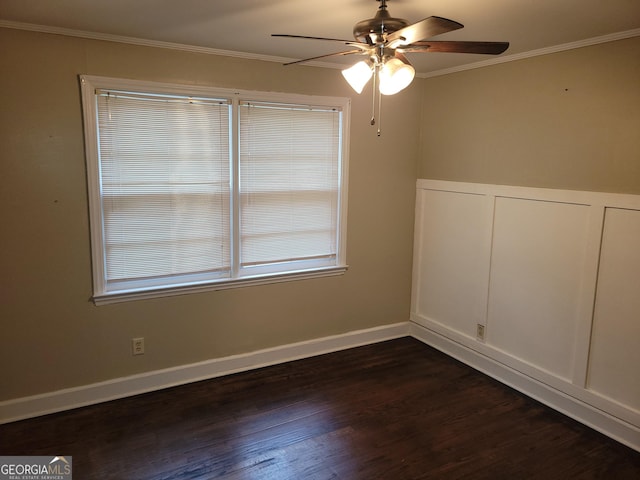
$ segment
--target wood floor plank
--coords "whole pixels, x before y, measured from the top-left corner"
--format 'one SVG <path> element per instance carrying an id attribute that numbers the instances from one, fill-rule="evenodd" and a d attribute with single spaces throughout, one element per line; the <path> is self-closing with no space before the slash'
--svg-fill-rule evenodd
<path id="1" fill-rule="evenodd" d="M 258 479 L 270 480 L 449 479 L 640 479 L 640 454 L 546 407 L 412 338 L 403 338 L 224 377 L 0 426 L 0 455 L 47 455 L 64 454 L 73 456 L 74 479 L 149 480 Z"/>

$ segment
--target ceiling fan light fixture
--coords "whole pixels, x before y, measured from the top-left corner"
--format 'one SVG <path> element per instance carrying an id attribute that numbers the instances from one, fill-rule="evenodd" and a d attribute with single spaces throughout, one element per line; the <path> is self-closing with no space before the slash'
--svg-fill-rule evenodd
<path id="1" fill-rule="evenodd" d="M 370 61 L 363 60 L 346 69 L 342 70 L 342 74 L 352 88 L 359 94 L 360 94 L 371 77 L 373 73 L 372 67 Z"/>
<path id="2" fill-rule="evenodd" d="M 499 55 L 509 47 L 509 42 L 467 41 L 446 40 L 436 41 L 429 40 L 433 37 L 460 29 L 464 27 L 461 23 L 439 16 L 431 16 L 411 24 L 407 20 L 391 17 L 387 9 L 387 0 L 377 0 L 380 4 L 378 11 L 374 17 L 360 21 L 353 28 L 354 41 L 335 38 L 284 34 L 272 34 L 272 36 L 337 42 L 351 49 L 288 62 L 283 65 L 292 65 L 335 56 L 364 55 L 369 58 L 341 71 L 349 85 L 360 95 L 366 85 L 373 76 L 373 99 L 371 125 L 375 125 L 376 96 L 379 114 L 381 109 L 382 95 L 394 95 L 410 85 L 415 76 L 415 69 L 404 54 L 444 52 L 453 53 Z M 381 129 L 378 123 L 378 137 Z"/>
<path id="3" fill-rule="evenodd" d="M 379 75 L 380 87 L 379 85 L 380 92 L 384 95 L 392 95 L 397 93 L 404 89 L 412 82 L 415 75 L 415 69 L 408 61 L 404 61 L 397 57 L 393 57 L 385 62 L 380 69 Z"/>

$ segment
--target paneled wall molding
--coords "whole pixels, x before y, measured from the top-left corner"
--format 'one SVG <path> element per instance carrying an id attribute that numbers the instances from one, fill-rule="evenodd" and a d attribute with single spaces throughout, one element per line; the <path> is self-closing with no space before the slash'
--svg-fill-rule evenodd
<path id="1" fill-rule="evenodd" d="M 468 365 L 546 405 L 640 452 L 640 430 L 634 425 L 608 413 L 605 408 L 599 408 L 568 394 L 563 391 L 507 365 L 476 349 L 467 347 L 464 343 L 456 342 L 449 334 L 441 334 L 429 326 L 425 327 L 418 322 L 413 322 L 411 328 L 411 335 L 417 339 Z"/>
<path id="2" fill-rule="evenodd" d="M 478 354 L 491 359 L 502 366 L 543 384 L 547 387 L 567 395 L 577 402 L 586 404 L 593 408 L 603 412 L 609 417 L 629 426 L 640 435 L 640 427 L 636 428 L 640 419 L 640 412 L 619 403 L 611 399 L 577 386 L 558 378 L 552 373 L 544 370 L 529 362 L 522 360 L 496 348 L 478 343 L 475 339 L 464 336 L 431 319 L 425 318 L 412 314 L 411 320 L 414 326 L 422 327 L 455 343 L 462 347 L 472 350 Z M 413 336 L 437 348 L 438 346 L 429 341 L 429 336 L 420 335 L 420 329 L 413 331 Z M 544 397 L 533 397 L 553 407 L 554 405 L 544 400 Z M 580 420 L 570 410 L 562 412 Z M 640 451 L 640 442 L 634 448 Z M 481 370 L 489 375 L 489 371 Z M 491 374 L 494 378 L 498 378 L 495 374 Z M 528 395 L 528 390 L 522 392 Z M 450 352 L 440 349 L 446 353 Z M 636 440 L 640 441 L 640 437 Z"/>
<path id="3" fill-rule="evenodd" d="M 640 450 L 640 381 L 637 371 L 640 361 L 637 345 L 640 340 L 640 302 L 637 298 L 640 279 L 640 196 L 636 195 L 453 182 L 421 179 L 417 183 L 417 193 L 411 321 L 429 331 L 525 376 L 600 412 L 626 428 L 625 442 Z M 600 426 L 599 431 L 617 436 Z"/>
<path id="4" fill-rule="evenodd" d="M 618 193 L 572 190 L 506 185 L 473 183 L 426 179 L 417 179 L 417 190 L 429 190 L 471 194 L 493 197 L 506 197 L 545 201 L 620 208 L 640 210 L 640 195 Z"/>

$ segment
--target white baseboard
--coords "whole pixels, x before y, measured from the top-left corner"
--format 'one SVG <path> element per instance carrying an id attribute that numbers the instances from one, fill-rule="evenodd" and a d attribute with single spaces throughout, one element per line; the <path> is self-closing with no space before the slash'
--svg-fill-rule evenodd
<path id="1" fill-rule="evenodd" d="M 512 388 L 594 429 L 635 450 L 640 451 L 640 429 L 605 412 L 532 378 L 427 328 L 412 322 L 409 329 L 410 335 L 426 344 L 431 346 Z"/>
<path id="2" fill-rule="evenodd" d="M 182 366 L 125 377 L 98 383 L 0 402 L 0 424 L 67 410 L 175 386 L 272 365 L 397 338 L 409 335 L 409 322 L 403 322 L 338 335 L 270 348 L 244 354 L 230 356 Z"/>
<path id="3" fill-rule="evenodd" d="M 47 393 L 0 402 L 0 424 L 39 416 L 158 390 L 235 373 L 397 338 L 411 336 L 423 342 L 546 405 L 640 452 L 640 431 L 632 425 L 625 422 L 473 350 L 413 322 L 403 322 L 373 328 L 236 355 L 206 361 Z"/>

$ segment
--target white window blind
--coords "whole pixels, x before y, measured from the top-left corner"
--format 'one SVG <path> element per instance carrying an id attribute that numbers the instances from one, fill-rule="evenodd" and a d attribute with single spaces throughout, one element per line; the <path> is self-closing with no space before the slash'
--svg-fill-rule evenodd
<path id="1" fill-rule="evenodd" d="M 115 91 L 99 91 L 97 97 L 101 190 L 104 232 L 105 270 L 107 284 L 118 281 L 209 272 L 228 272 L 230 267 L 229 150 L 229 101 L 172 96 L 135 94 Z"/>
<path id="2" fill-rule="evenodd" d="M 346 271 L 345 255 L 346 233 L 346 137 L 348 121 L 348 99 L 256 92 L 248 92 L 82 75 L 81 79 L 85 129 L 95 304 L 322 276 L 339 275 Z"/>
<path id="3" fill-rule="evenodd" d="M 241 199 L 240 234 L 240 265 L 244 267 L 285 262 L 309 260 L 335 262 L 337 243 L 339 185 L 341 112 L 337 109 L 250 102 L 243 102 L 240 106 L 240 195 Z"/>

